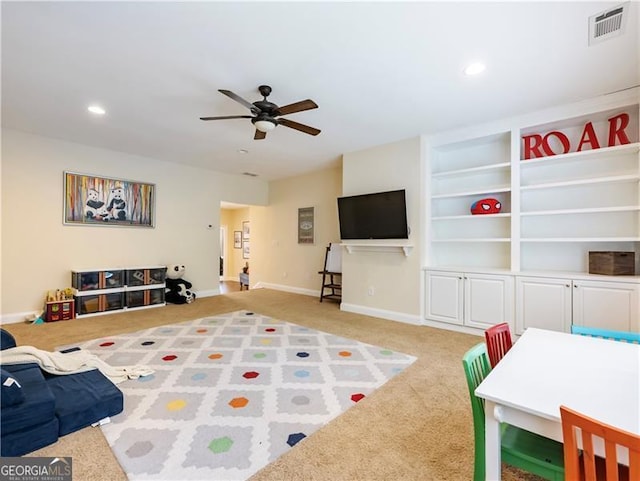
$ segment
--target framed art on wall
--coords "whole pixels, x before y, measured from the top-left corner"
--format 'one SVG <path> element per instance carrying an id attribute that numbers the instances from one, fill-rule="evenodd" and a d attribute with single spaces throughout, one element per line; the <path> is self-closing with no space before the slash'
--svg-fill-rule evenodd
<path id="1" fill-rule="evenodd" d="M 243 221 L 242 224 L 242 239 L 245 240 L 249 240 L 250 238 L 250 222 L 248 221 Z"/>
<path id="2" fill-rule="evenodd" d="M 234 248 L 239 249 L 243 248 L 242 247 L 242 231 L 234 231 Z"/>
<path id="3" fill-rule="evenodd" d="M 243 258 L 244 259 L 250 259 L 250 242 L 248 241 L 243 241 L 242 246 L 243 252 L 242 250 Z"/>
<path id="4" fill-rule="evenodd" d="M 298 208 L 298 244 L 314 244 L 314 232 L 315 228 L 314 213 L 314 207 Z"/>
<path id="5" fill-rule="evenodd" d="M 68 172 L 64 172 L 64 224 L 71 225 L 126 226 L 133 227 L 155 227 L 155 185 L 135 181 Z"/>

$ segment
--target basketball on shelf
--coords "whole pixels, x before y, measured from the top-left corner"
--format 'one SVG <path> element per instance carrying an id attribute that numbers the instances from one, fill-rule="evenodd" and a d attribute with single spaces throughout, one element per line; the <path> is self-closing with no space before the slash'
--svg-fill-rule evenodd
<path id="1" fill-rule="evenodd" d="M 484 198 L 473 203 L 470 208 L 471 214 L 475 215 L 486 214 L 495 214 L 501 212 L 501 203 L 497 199 L 493 198 Z"/>

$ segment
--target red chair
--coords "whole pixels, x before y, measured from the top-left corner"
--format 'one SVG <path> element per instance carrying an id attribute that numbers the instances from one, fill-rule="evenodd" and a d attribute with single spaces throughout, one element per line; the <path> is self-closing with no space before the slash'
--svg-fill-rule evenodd
<path id="1" fill-rule="evenodd" d="M 493 326 L 485 331 L 485 335 L 487 350 L 491 366 L 493 369 L 512 346 L 512 342 L 510 330 L 508 323 L 502 323 Z"/>

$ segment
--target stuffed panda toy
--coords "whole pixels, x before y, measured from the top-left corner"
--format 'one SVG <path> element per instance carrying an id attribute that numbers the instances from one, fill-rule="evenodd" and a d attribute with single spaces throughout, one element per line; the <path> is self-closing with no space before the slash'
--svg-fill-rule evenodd
<path id="1" fill-rule="evenodd" d="M 182 277 L 186 269 L 184 265 L 168 265 L 165 282 L 166 287 L 165 300 L 169 303 L 180 304 L 191 303 L 196 299 L 196 295 L 190 290 L 192 287 L 192 283 L 183 279 Z"/>

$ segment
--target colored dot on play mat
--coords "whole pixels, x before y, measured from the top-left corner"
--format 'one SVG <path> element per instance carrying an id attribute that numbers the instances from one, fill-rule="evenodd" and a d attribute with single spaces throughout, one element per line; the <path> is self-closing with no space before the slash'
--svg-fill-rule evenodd
<path id="1" fill-rule="evenodd" d="M 178 358 L 177 357 L 176 355 L 167 355 L 162 358 L 162 360 L 167 361 L 172 361 Z"/>
<path id="2" fill-rule="evenodd" d="M 271 344 L 271 340 L 269 339 L 262 339 L 261 338 L 260 343 L 264 345 L 268 345 Z"/>
<path id="3" fill-rule="evenodd" d="M 140 344 L 143 346 L 147 346 L 155 344 L 155 341 L 145 341 Z"/>
<path id="4" fill-rule="evenodd" d="M 191 379 L 195 381 L 199 381 L 204 379 L 206 378 L 206 374 L 200 372 L 193 375 L 192 375 Z"/>
<path id="5" fill-rule="evenodd" d="M 144 456 L 149 453 L 153 449 L 154 445 L 149 441 L 139 441 L 130 446 L 124 453 L 130 458 L 136 458 Z"/>
<path id="6" fill-rule="evenodd" d="M 361 393 L 357 393 L 352 395 L 351 398 L 352 401 L 357 403 L 365 397 L 365 395 Z"/>
<path id="7" fill-rule="evenodd" d="M 309 353 L 307 352 L 299 352 L 295 355 L 298 357 L 303 358 L 309 357 Z"/>
<path id="8" fill-rule="evenodd" d="M 351 352 L 347 351 L 341 351 L 337 354 L 342 357 L 349 357 L 353 354 Z"/>
<path id="9" fill-rule="evenodd" d="M 303 433 L 293 433 L 289 435 L 287 440 L 287 444 L 292 447 L 307 436 Z"/>
<path id="10" fill-rule="evenodd" d="M 213 353 L 208 356 L 209 359 L 214 360 L 221 359 L 223 356 L 223 354 L 219 353 Z"/>
<path id="11" fill-rule="evenodd" d="M 242 397 L 236 397 L 238 398 L 233 398 L 228 404 L 232 407 L 237 409 L 238 408 L 244 408 L 249 402 L 248 398 Z"/>
<path id="12" fill-rule="evenodd" d="M 229 451 L 234 443 L 232 439 L 226 436 L 225 437 L 213 439 L 208 446 L 209 450 L 216 454 L 223 453 Z"/>
<path id="13" fill-rule="evenodd" d="M 261 352 L 259 353 L 255 353 L 253 357 L 257 359 L 261 359 L 266 357 L 266 353 Z"/>
<path id="14" fill-rule="evenodd" d="M 107 341 L 109 342 L 104 342 L 99 345 L 101 347 L 108 347 L 114 345 L 115 343 L 111 341 Z"/>
<path id="15" fill-rule="evenodd" d="M 180 399 L 175 399 L 177 400 L 170 401 L 166 406 L 168 411 L 177 411 L 183 409 L 187 404 L 186 400 Z"/>
<path id="16" fill-rule="evenodd" d="M 243 377 L 246 379 L 252 379 L 257 378 L 260 374 L 257 372 L 254 371 L 244 372 Z"/>
<path id="17" fill-rule="evenodd" d="M 311 402 L 310 401 L 309 397 L 302 395 L 298 395 L 291 398 L 292 405 L 293 404 L 299 406 L 307 405 Z"/>
<path id="18" fill-rule="evenodd" d="M 294 373 L 294 374 L 296 377 L 301 378 L 309 377 L 310 376 L 310 372 L 306 370 L 299 370 Z"/>
<path id="19" fill-rule="evenodd" d="M 200 333 L 205 333 L 209 331 L 206 329 L 199 329 L 197 330 L 196 331 L 196 332 L 202 334 Z"/>
<path id="20" fill-rule="evenodd" d="M 274 328 L 267 328 L 266 327 L 265 332 L 274 332 L 277 330 Z"/>
<path id="21" fill-rule="evenodd" d="M 389 350 L 382 350 L 381 349 L 380 354 L 385 355 L 392 355 L 393 353 L 393 351 Z"/>

